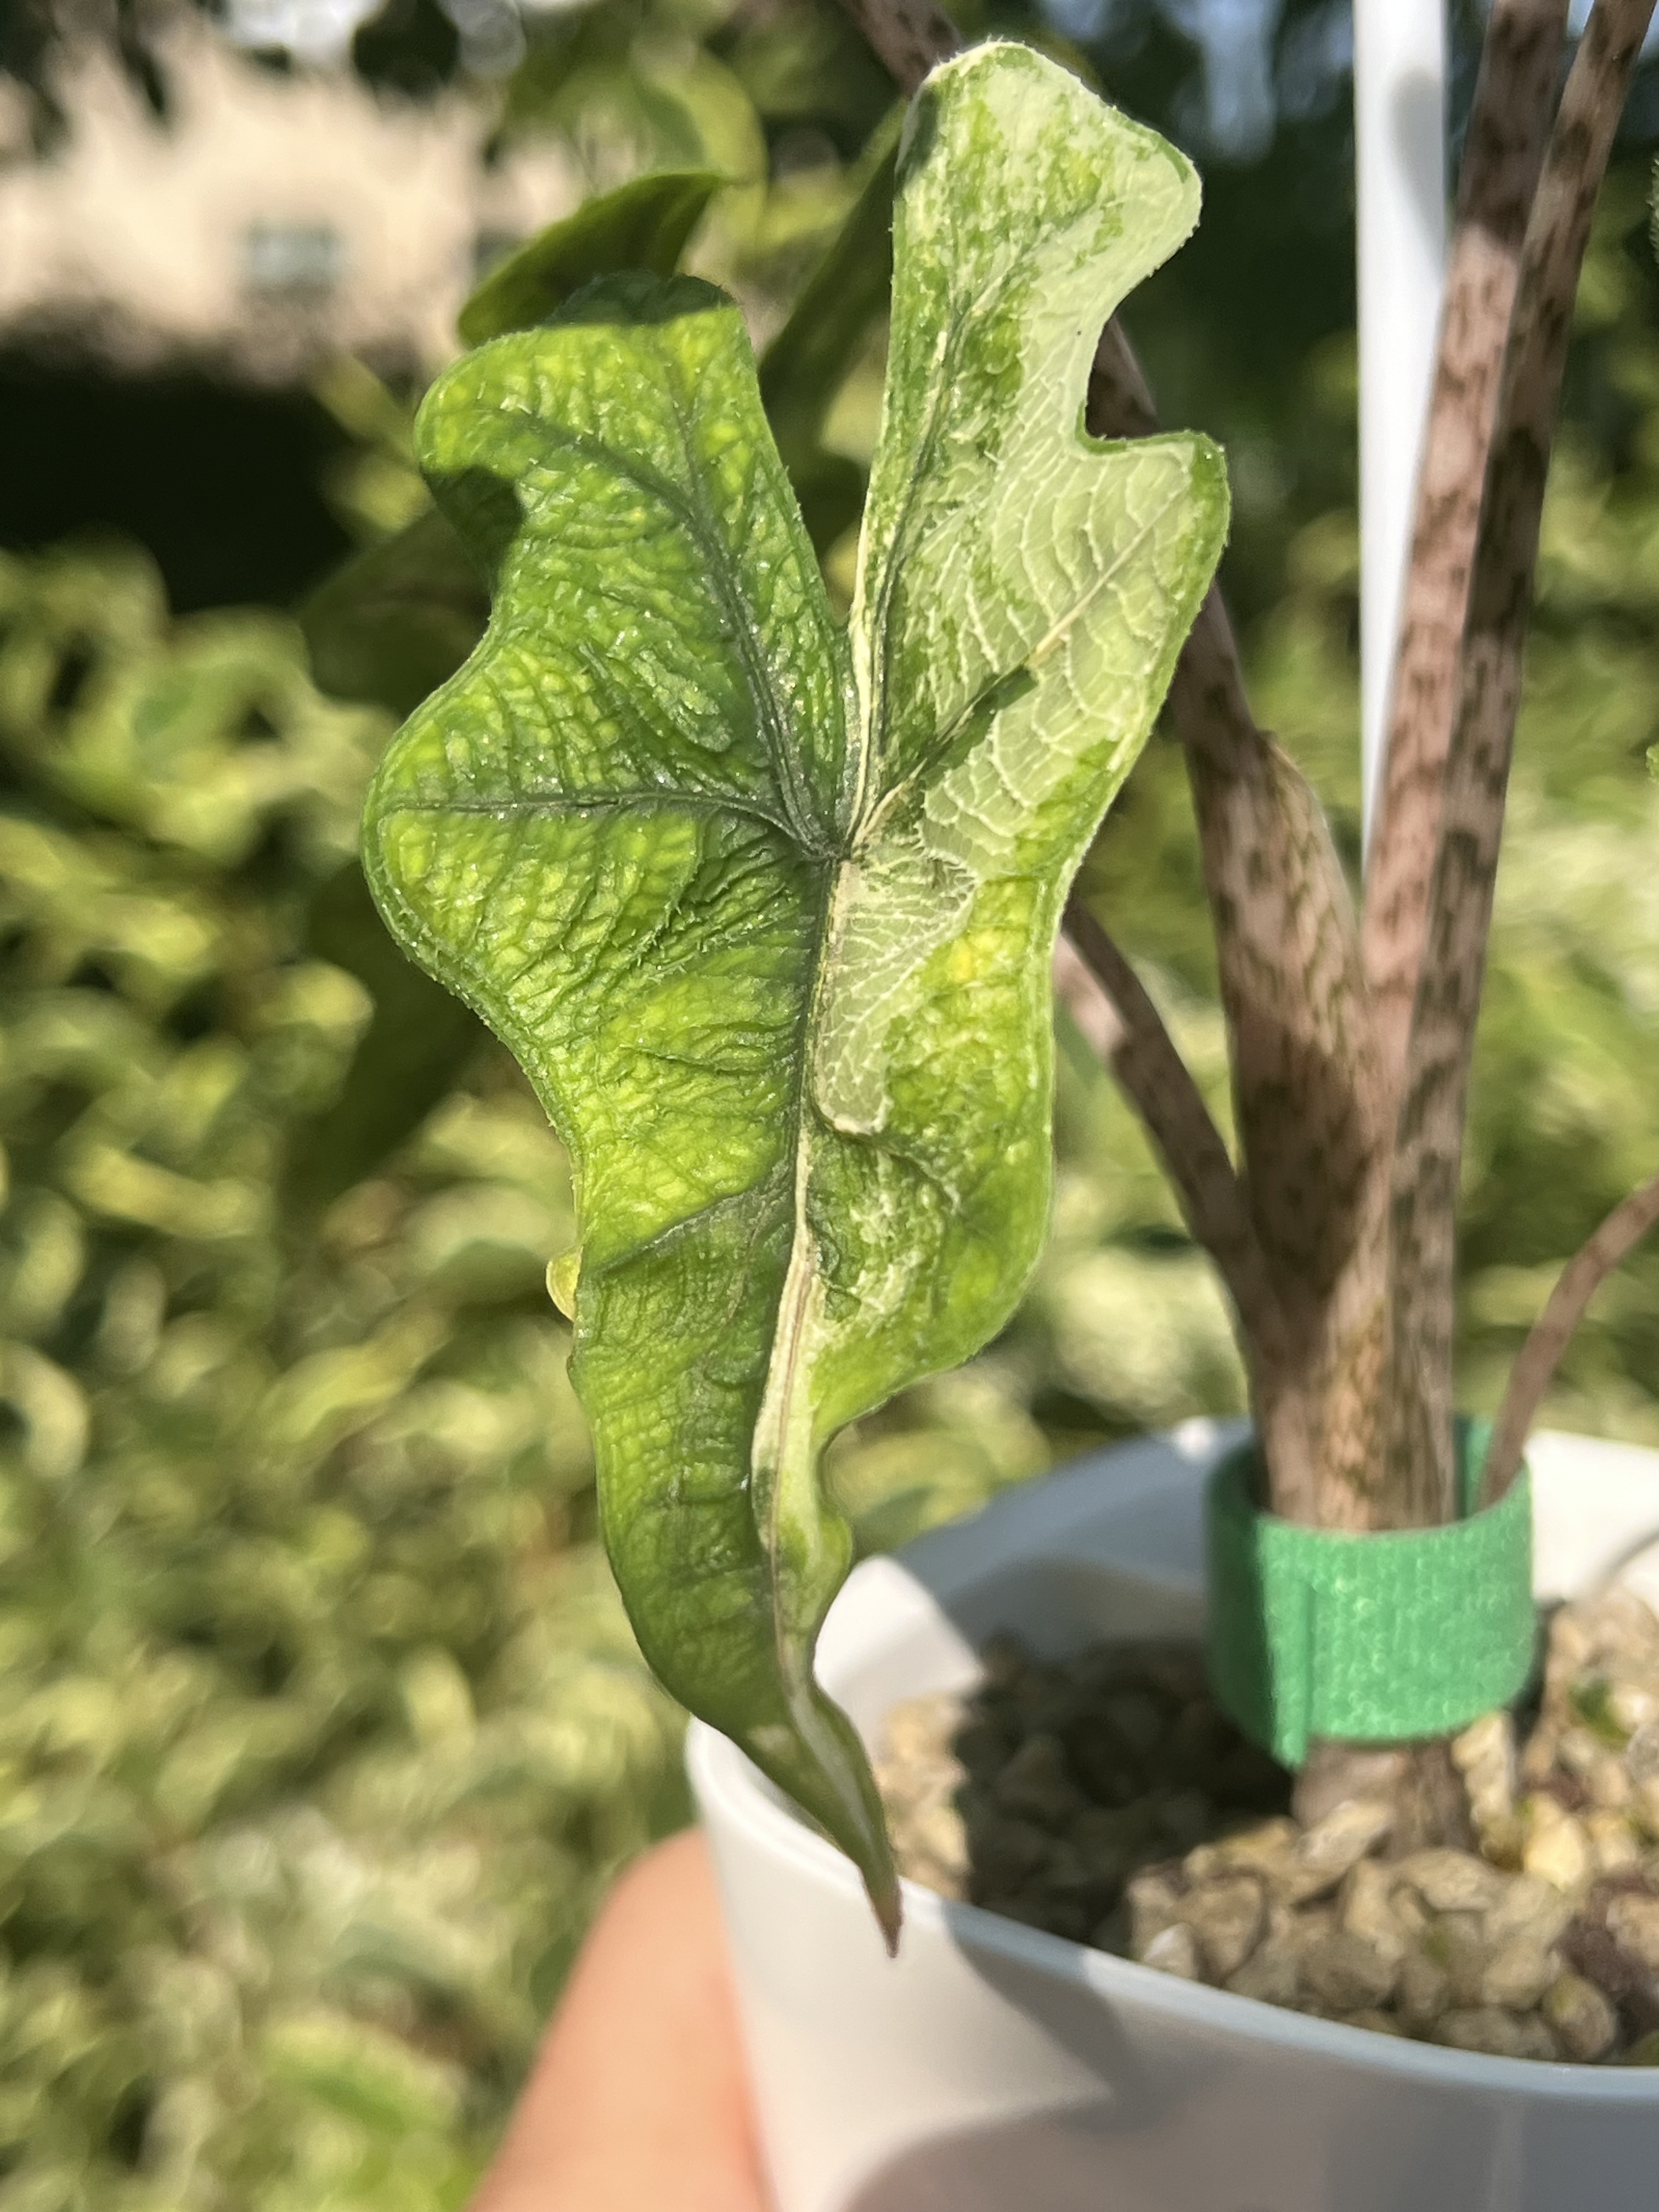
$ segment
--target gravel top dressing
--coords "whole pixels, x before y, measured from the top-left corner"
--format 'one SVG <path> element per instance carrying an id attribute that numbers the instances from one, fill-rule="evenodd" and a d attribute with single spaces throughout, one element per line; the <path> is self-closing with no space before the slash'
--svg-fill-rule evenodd
<path id="1" fill-rule="evenodd" d="M 1290 1778 L 1242 1737 L 1210 1696 L 1197 1650 L 1174 1644 L 1100 1644 L 1059 1662 L 1042 1662 L 1012 1638 L 992 1640 L 977 1689 L 910 1698 L 890 1710 L 878 1773 L 902 1873 L 939 1892 L 1192 1980 L 1384 2033 L 1509 2057 L 1659 2066 L 1659 1620 L 1639 1597 L 1617 1588 L 1556 1610 L 1550 1622 L 1542 1698 L 1535 1711 L 1488 1713 L 1454 1741 L 1478 1848 L 1390 1852 L 1394 1814 L 1381 1799 L 1351 1798 L 1306 1828 L 1289 1815 Z"/>

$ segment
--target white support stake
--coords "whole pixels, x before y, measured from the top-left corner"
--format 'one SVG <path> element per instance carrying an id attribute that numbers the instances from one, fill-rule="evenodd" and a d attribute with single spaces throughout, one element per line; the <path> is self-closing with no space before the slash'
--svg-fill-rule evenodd
<path id="1" fill-rule="evenodd" d="M 1445 80 L 1446 39 L 1443 0 L 1354 0 L 1354 96 L 1356 131 L 1360 452 L 1362 761 L 1364 830 L 1368 843 L 1387 738 L 1389 682 L 1409 544 L 1417 470 L 1431 386 L 1443 278 L 1446 238 Z"/>

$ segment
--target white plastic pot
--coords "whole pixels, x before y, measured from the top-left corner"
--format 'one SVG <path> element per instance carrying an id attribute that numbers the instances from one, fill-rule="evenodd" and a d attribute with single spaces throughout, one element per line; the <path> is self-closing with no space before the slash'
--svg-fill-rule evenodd
<path id="1" fill-rule="evenodd" d="M 907 1885 L 902 1955 L 888 1960 L 850 1864 L 798 1820 L 726 1740 L 699 1726 L 690 1742 L 690 1773 L 717 1863 L 764 2143 L 779 2212 L 1592 2212 L 1659 2203 L 1659 2072 L 1538 2063 L 1455 2052 L 1314 2020 L 1160 1973 Z M 1103 1453 L 854 1573 L 833 1609 L 819 1650 L 821 1676 L 870 1738 L 897 1698 L 972 1682 L 976 1645 L 1006 1627 L 1051 1654 L 1101 1638 L 1198 1631 L 1202 1615 L 1200 1516 L 1204 1474 L 1238 1430 L 1196 1422 L 1164 1437 Z M 1658 1596 L 1659 1452 L 1548 1435 L 1532 1443 L 1540 1596 L 1575 1594 L 1617 1569 Z"/>

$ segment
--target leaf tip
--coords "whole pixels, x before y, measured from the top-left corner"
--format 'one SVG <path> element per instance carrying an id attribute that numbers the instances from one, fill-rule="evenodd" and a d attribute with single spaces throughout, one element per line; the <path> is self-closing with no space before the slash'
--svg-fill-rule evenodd
<path id="1" fill-rule="evenodd" d="M 889 1960 L 897 1960 L 902 1929 L 903 1915 L 901 1889 L 896 1875 L 889 1869 L 884 1881 L 873 1882 L 867 1872 L 865 1876 L 866 1893 L 874 1912 Z"/>

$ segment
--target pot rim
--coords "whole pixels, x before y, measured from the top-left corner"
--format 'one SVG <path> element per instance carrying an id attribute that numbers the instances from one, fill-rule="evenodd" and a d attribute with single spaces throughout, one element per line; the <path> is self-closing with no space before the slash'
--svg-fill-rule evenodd
<path id="1" fill-rule="evenodd" d="M 988 1952 L 1108 1998 L 1119 1995 L 1174 2021 L 1231 2039 L 1252 2039 L 1401 2077 L 1482 2092 L 1618 2106 L 1659 2102 L 1659 2069 L 1505 2057 L 1416 2041 L 1314 2016 L 1174 1976 L 938 1893 L 906 1878 L 901 1882 L 907 1928 L 927 1927 L 970 1954 Z M 844 1893 L 862 1914 L 868 1909 L 853 1863 L 791 1809 L 733 1744 L 704 1723 L 691 1722 L 685 1755 L 689 1775 L 704 1821 L 732 1821 L 805 1877 Z M 1005 1529 L 1024 1518 L 1018 1509 L 1041 1498 L 1054 1481 L 1073 1483 L 1122 1452 L 1145 1449 L 1145 1437 L 1085 1455 L 1050 1476 L 1000 1494 L 991 1506 Z M 1192 1458 L 1195 1443 L 1218 1452 L 1237 1438 L 1242 1425 L 1186 1425 L 1170 1437 Z M 886 1570 L 905 1574 L 903 1553 L 882 1559 Z M 1557 1446 L 1603 1439 L 1551 1437 Z M 920 1583 L 905 1575 L 917 1597 L 934 1602 Z M 1650 1455 L 1659 1480 L 1659 1453 Z M 843 1641 L 836 1657 L 850 1656 Z"/>

